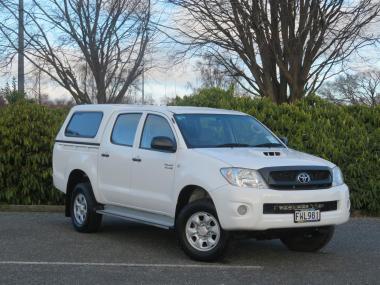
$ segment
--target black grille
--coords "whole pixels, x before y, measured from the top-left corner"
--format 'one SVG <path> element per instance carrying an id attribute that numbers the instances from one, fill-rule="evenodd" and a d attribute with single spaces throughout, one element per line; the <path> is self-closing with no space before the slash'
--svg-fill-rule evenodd
<path id="1" fill-rule="evenodd" d="M 276 171 L 270 172 L 270 175 L 273 180 L 280 182 L 292 182 L 296 181 L 297 175 L 301 172 L 305 172 L 309 174 L 311 178 L 311 181 L 325 180 L 330 178 L 330 171 L 326 170 L 314 170 L 302 171 L 295 170 L 291 171 Z"/>
<path id="2" fill-rule="evenodd" d="M 264 204 L 263 207 L 263 213 L 266 214 L 285 214 L 294 213 L 295 210 L 310 209 L 314 209 L 319 210 L 322 212 L 330 211 L 334 211 L 337 210 L 337 201 L 326 201 L 328 202 L 324 202 L 302 203 L 286 203 Z"/>
<path id="3" fill-rule="evenodd" d="M 289 166 L 285 167 L 273 167 L 263 168 L 259 170 L 261 174 L 266 181 L 270 188 L 275 189 L 281 190 L 312 189 L 320 189 L 327 188 L 331 187 L 332 183 L 332 178 L 330 169 L 328 167 L 314 166 Z M 297 178 L 300 173 L 305 173 L 309 175 L 310 181 L 306 183 L 301 183 Z"/>

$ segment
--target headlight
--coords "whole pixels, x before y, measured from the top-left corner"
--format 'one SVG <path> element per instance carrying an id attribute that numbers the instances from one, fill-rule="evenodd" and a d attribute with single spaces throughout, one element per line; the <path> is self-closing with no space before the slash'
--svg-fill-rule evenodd
<path id="1" fill-rule="evenodd" d="M 344 183 L 343 175 L 339 167 L 335 167 L 332 169 L 333 179 L 333 186 L 338 186 L 344 184 Z"/>
<path id="2" fill-rule="evenodd" d="M 240 187 L 247 187 L 254 188 L 258 189 L 267 188 L 265 182 L 261 176 L 256 170 L 241 168 L 237 168 L 231 167 L 233 168 L 222 168 L 220 171 L 223 177 L 232 185 Z"/>

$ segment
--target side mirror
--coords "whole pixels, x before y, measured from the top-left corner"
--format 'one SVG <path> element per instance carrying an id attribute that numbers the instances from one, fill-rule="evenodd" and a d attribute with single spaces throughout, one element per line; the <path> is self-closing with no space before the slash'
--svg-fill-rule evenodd
<path id="1" fill-rule="evenodd" d="M 280 140 L 287 146 L 288 146 L 288 138 L 286 137 L 280 136 L 282 137 L 279 137 Z"/>
<path id="2" fill-rule="evenodd" d="M 173 154 L 176 150 L 176 145 L 174 141 L 171 138 L 162 136 L 158 136 L 153 138 L 151 144 L 151 148 L 154 149 L 162 151 L 171 152 L 173 152 Z"/>

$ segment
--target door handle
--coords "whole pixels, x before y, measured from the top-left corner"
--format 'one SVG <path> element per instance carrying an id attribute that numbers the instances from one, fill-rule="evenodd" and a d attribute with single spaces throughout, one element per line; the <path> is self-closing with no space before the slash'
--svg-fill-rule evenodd
<path id="1" fill-rule="evenodd" d="M 173 164 L 169 164 L 165 163 L 164 166 L 165 169 L 173 169 Z"/>
<path id="2" fill-rule="evenodd" d="M 109 157 L 109 154 L 105 153 L 102 153 L 101 156 L 104 157 Z"/>
<path id="3" fill-rule="evenodd" d="M 133 160 L 131 161 L 137 162 L 141 162 L 141 158 L 136 157 L 131 159 Z"/>

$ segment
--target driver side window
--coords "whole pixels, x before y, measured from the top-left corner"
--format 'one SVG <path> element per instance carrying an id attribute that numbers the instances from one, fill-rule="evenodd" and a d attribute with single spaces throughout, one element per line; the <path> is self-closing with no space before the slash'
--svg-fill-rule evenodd
<path id="1" fill-rule="evenodd" d="M 140 148 L 147 149 L 152 149 L 151 146 L 152 139 L 155 137 L 162 136 L 171 138 L 175 143 L 175 138 L 171 128 L 168 122 L 164 117 L 157 115 L 152 114 L 148 114 L 144 126 L 141 140 L 140 144 Z"/>

